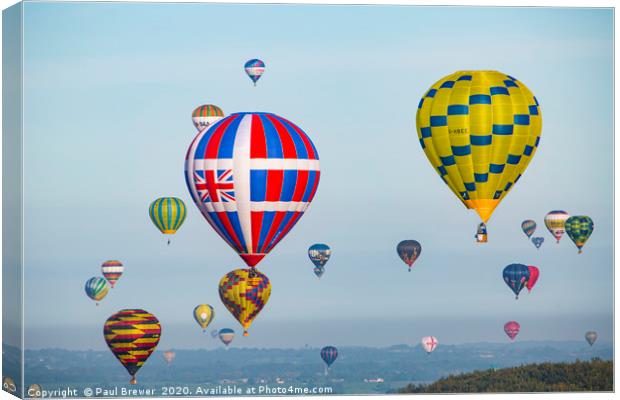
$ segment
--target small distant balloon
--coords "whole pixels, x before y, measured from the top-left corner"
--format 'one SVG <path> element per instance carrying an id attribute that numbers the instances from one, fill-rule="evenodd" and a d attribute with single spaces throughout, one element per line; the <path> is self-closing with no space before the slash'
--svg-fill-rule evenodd
<path id="1" fill-rule="evenodd" d="M 397 253 L 404 263 L 408 265 L 408 270 L 411 271 L 412 266 L 421 254 L 421 245 L 418 241 L 414 240 L 404 240 L 397 244 Z"/>
<path id="2" fill-rule="evenodd" d="M 598 336 L 596 332 L 594 331 L 588 331 L 587 333 L 586 331 L 585 338 L 587 342 L 588 342 L 591 347 L 597 339 Z"/>
<path id="3" fill-rule="evenodd" d="M 504 326 L 504 330 L 508 337 L 512 340 L 514 340 L 520 330 L 520 325 L 518 322 L 514 321 L 508 321 Z"/>
<path id="4" fill-rule="evenodd" d="M 218 334 L 221 341 L 227 346 L 232 342 L 235 336 L 235 331 L 231 329 L 227 328 L 222 328 L 224 329 L 219 330 Z"/>
<path id="5" fill-rule="evenodd" d="M 526 283 L 526 287 L 529 293 L 532 289 L 536 283 L 539 277 L 540 272 L 538 268 L 534 266 L 528 266 L 530 276 Z"/>
<path id="6" fill-rule="evenodd" d="M 542 237 L 534 237 L 530 240 L 532 240 L 532 242 L 538 250 L 541 247 L 544 242 L 544 238 Z"/>
<path id="7" fill-rule="evenodd" d="M 433 336 L 427 336 L 422 338 L 421 343 L 425 351 L 429 354 L 434 351 L 438 344 L 438 343 L 437 339 Z"/>
<path id="8" fill-rule="evenodd" d="M 116 283 L 120 278 L 124 270 L 124 266 L 120 261 L 116 260 L 108 260 L 103 263 L 101 267 L 102 271 L 102 275 L 106 278 L 112 289 Z"/>
<path id="9" fill-rule="evenodd" d="M 593 231 L 594 227 L 593 222 L 591 218 L 587 216 L 572 216 L 566 220 L 565 229 L 567 234 L 575 244 L 578 249 L 578 253 L 581 254 L 582 252 L 582 248 L 585 244 L 591 235 Z"/>
<path id="10" fill-rule="evenodd" d="M 530 273 L 529 269 L 526 265 L 520 264 L 510 264 L 504 268 L 503 273 L 503 278 L 505 282 L 514 293 L 517 299 L 520 292 L 525 286 L 530 277 Z"/>
<path id="11" fill-rule="evenodd" d="M 85 287 L 85 291 L 88 297 L 95 301 L 97 306 L 99 303 L 108 293 L 110 287 L 105 279 L 101 277 L 92 277 L 86 281 Z"/>
<path id="12" fill-rule="evenodd" d="M 536 229 L 537 225 L 535 221 L 531 220 L 526 220 L 522 222 L 521 226 L 523 231 L 527 236 L 529 238 L 532 236 Z"/>
<path id="13" fill-rule="evenodd" d="M 149 215 L 154 225 L 165 235 L 171 235 L 176 233 L 183 223 L 186 217 L 186 208 L 184 203 L 181 199 L 174 197 L 162 197 L 153 201 L 149 207 Z M 170 240 L 168 240 L 168 244 L 170 244 Z"/>
<path id="14" fill-rule="evenodd" d="M 198 106 L 192 113 L 192 121 L 195 127 L 199 132 L 206 128 L 223 118 L 224 114 L 222 110 L 217 106 L 209 104 Z"/>
<path id="15" fill-rule="evenodd" d="M 262 60 L 258 59 L 251 59 L 245 63 L 244 68 L 246 73 L 254 83 L 254 86 L 256 86 L 256 83 L 260 78 L 263 74 L 265 70 L 265 64 Z"/>
<path id="16" fill-rule="evenodd" d="M 164 352 L 163 353 L 163 357 L 167 364 L 170 365 L 172 363 L 176 356 L 176 353 L 173 351 L 166 351 Z"/>
<path id="17" fill-rule="evenodd" d="M 216 338 L 218 335 L 219 332 L 216 328 L 214 331 L 213 329 L 210 333 L 212 338 Z"/>
<path id="18" fill-rule="evenodd" d="M 564 211 L 559 210 L 555 210 L 550 212 L 545 216 L 544 221 L 547 228 L 552 235 L 556 240 L 558 244 L 561 238 L 565 232 L 565 221 L 569 218 L 569 214 Z"/>
<path id="19" fill-rule="evenodd" d="M 207 304 L 200 304 L 194 308 L 193 313 L 194 318 L 205 333 L 207 327 L 212 321 L 214 317 L 214 312 L 213 307 Z"/>
<path id="20" fill-rule="evenodd" d="M 325 374 L 326 376 L 329 370 L 329 369 L 333 363 L 334 363 L 338 356 L 338 351 L 336 347 L 332 346 L 326 346 L 321 349 L 320 355 L 323 361 L 325 362 L 326 366 L 325 370 Z"/>
<path id="21" fill-rule="evenodd" d="M 331 250 L 329 246 L 325 244 L 313 244 L 308 250 L 308 255 L 313 264 L 317 267 L 324 267 L 329 259 L 331 255 Z"/>

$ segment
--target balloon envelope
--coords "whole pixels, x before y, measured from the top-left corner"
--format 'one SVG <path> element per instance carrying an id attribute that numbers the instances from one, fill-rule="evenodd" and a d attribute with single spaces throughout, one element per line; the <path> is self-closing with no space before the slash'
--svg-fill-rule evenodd
<path id="1" fill-rule="evenodd" d="M 265 64 L 262 60 L 258 59 L 252 59 L 245 62 L 244 68 L 246 73 L 256 86 L 256 83 L 260 78 L 263 74 L 265 70 Z"/>
<path id="2" fill-rule="evenodd" d="M 104 337 L 108 346 L 118 360 L 126 369 L 132 378 L 130 383 L 134 384 L 137 382 L 134 376 L 150 356 L 155 349 L 160 339 L 161 331 L 161 327 L 157 318 L 153 315 L 142 309 L 124 309 L 109 317 L 104 326 Z"/>
<path id="3" fill-rule="evenodd" d="M 552 235 L 558 243 L 565 232 L 565 223 L 569 216 L 565 211 L 557 210 L 548 213 L 545 217 L 544 221 L 547 228 Z"/>
<path id="4" fill-rule="evenodd" d="M 566 220 L 565 229 L 567 234 L 576 245 L 580 253 L 582 252 L 582 248 L 586 242 L 589 238 L 593 231 L 594 226 L 591 218 L 586 216 L 572 216 Z"/>
<path id="5" fill-rule="evenodd" d="M 235 336 L 235 334 L 234 330 L 228 328 L 224 328 L 220 330 L 219 330 L 218 334 L 221 341 L 227 346 L 231 343 Z"/>
<path id="6" fill-rule="evenodd" d="M 238 269 L 230 272 L 221 279 L 219 285 L 219 294 L 222 302 L 232 315 L 237 319 L 244 329 L 244 336 L 248 335 L 248 330 L 250 326 L 266 304 L 269 299 L 271 291 L 271 284 L 267 276 L 255 269 Z"/>
<path id="7" fill-rule="evenodd" d="M 108 260 L 103 263 L 101 267 L 102 271 L 102 275 L 106 278 L 112 288 L 114 287 L 116 283 L 120 278 L 124 270 L 124 266 L 120 261 L 116 260 Z"/>
<path id="8" fill-rule="evenodd" d="M 587 342 L 588 342 L 591 347 L 597 339 L 598 334 L 594 331 L 588 331 L 587 333 L 586 331 L 585 338 Z"/>
<path id="9" fill-rule="evenodd" d="M 434 169 L 457 197 L 467 207 L 476 211 L 483 222 L 487 222 L 496 207 L 521 177 L 535 153 L 539 143 L 542 126 L 541 112 L 537 99 L 523 83 L 508 75 L 497 71 L 458 71 L 439 80 L 428 90 L 419 103 L 416 118 L 417 133 L 421 146 Z"/>
<path id="10" fill-rule="evenodd" d="M 200 304 L 194 308 L 193 313 L 194 318 L 199 325 L 200 325 L 204 332 L 208 326 L 212 321 L 214 317 L 214 312 L 213 307 L 207 304 Z"/>
<path id="11" fill-rule="evenodd" d="M 176 353 L 173 351 L 166 351 L 163 353 L 163 357 L 169 366 L 175 358 L 176 357 Z"/>
<path id="12" fill-rule="evenodd" d="M 532 242 L 538 250 L 541 247 L 544 242 L 544 238 L 542 237 L 534 237 L 530 240 L 532 240 Z"/>
<path id="13" fill-rule="evenodd" d="M 520 325 L 518 322 L 514 321 L 508 321 L 504 326 L 504 330 L 508 337 L 512 340 L 514 340 L 520 330 Z"/>
<path id="14" fill-rule="evenodd" d="M 515 294 L 517 299 L 520 292 L 525 286 L 530 277 L 529 269 L 526 265 L 520 264 L 511 264 L 504 268 L 503 273 L 503 278 L 505 282 L 509 287 Z"/>
<path id="15" fill-rule="evenodd" d="M 326 346 L 321 349 L 320 355 L 322 359 L 329 368 L 333 363 L 334 363 L 338 356 L 338 351 L 336 347 L 330 346 Z"/>
<path id="16" fill-rule="evenodd" d="M 330 247 L 324 244 L 313 244 L 308 250 L 308 255 L 313 264 L 317 267 L 324 267 L 331 255 L 331 251 Z"/>
<path id="17" fill-rule="evenodd" d="M 425 351 L 429 354 L 434 351 L 438 344 L 438 343 L 437 339 L 433 336 L 427 336 L 422 338 L 421 343 Z"/>
<path id="18" fill-rule="evenodd" d="M 421 245 L 418 241 L 414 240 L 404 240 L 397 244 L 397 253 L 404 263 L 408 265 L 410 271 L 413 264 L 421 254 Z"/>
<path id="19" fill-rule="evenodd" d="M 534 266 L 528 266 L 529 272 L 529 278 L 526 283 L 526 287 L 528 290 L 528 292 L 530 292 L 536 283 L 539 277 L 540 272 L 538 268 Z"/>
<path id="20" fill-rule="evenodd" d="M 85 286 L 85 291 L 88 297 L 97 302 L 103 299 L 108 293 L 110 287 L 105 279 L 100 277 L 92 277 L 86 281 Z"/>
<path id="21" fill-rule="evenodd" d="M 210 104 L 206 104 L 198 107 L 192 112 L 192 121 L 196 129 L 200 131 L 223 118 L 224 114 L 222 110 L 218 107 Z"/>
<path id="22" fill-rule="evenodd" d="M 531 220 L 526 220 L 522 222 L 521 226 L 523 231 L 527 236 L 529 238 L 532 236 L 535 231 L 537 226 L 535 221 Z"/>
<path id="23" fill-rule="evenodd" d="M 183 201 L 175 197 L 161 197 L 152 202 L 149 208 L 149 215 L 154 225 L 164 234 L 174 234 L 182 225 L 186 217 L 186 208 Z"/>
<path id="24" fill-rule="evenodd" d="M 248 266 L 254 267 L 283 239 L 303 215 L 313 198 L 318 186 L 320 174 L 318 153 L 307 135 L 298 127 L 286 119 L 270 113 L 235 113 L 221 120 L 198 134 L 191 144 L 186 157 L 185 176 L 188 189 L 197 207 L 212 227 L 240 256 Z"/>

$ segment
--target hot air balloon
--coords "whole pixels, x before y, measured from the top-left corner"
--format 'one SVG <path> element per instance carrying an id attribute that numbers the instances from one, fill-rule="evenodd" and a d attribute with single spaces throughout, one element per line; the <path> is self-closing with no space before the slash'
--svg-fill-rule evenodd
<path id="1" fill-rule="evenodd" d="M 221 341 L 227 346 L 231 343 L 235 336 L 235 334 L 234 330 L 228 328 L 224 328 L 220 330 L 219 330 L 218 334 Z"/>
<path id="2" fill-rule="evenodd" d="M 556 210 L 548 213 L 545 217 L 544 221 L 547 228 L 556 240 L 559 244 L 561 238 L 565 231 L 565 223 L 569 216 L 565 211 Z"/>
<path id="3" fill-rule="evenodd" d="M 529 278 L 526 283 L 526 287 L 529 293 L 532 289 L 536 283 L 539 277 L 540 272 L 538 268 L 534 266 L 528 266 L 529 274 Z"/>
<path id="4" fill-rule="evenodd" d="M 219 294 L 223 303 L 233 316 L 237 319 L 244 329 L 243 336 L 248 336 L 248 330 L 253 321 L 266 304 L 270 296 L 271 290 L 271 285 L 269 279 L 263 274 L 255 269 L 237 269 L 228 273 L 220 280 L 219 287 Z"/>
<path id="5" fill-rule="evenodd" d="M 586 331 L 585 338 L 587 342 L 588 342 L 591 347 L 597 339 L 598 334 L 594 331 L 588 331 L 587 333 Z"/>
<path id="6" fill-rule="evenodd" d="M 523 231 L 527 236 L 529 238 L 532 236 L 536 229 L 537 225 L 535 221 L 531 220 L 526 220 L 522 222 L 521 227 Z"/>
<path id="7" fill-rule="evenodd" d="M 201 327 L 204 333 L 208 326 L 212 321 L 214 317 L 214 312 L 213 307 L 207 304 L 200 304 L 194 308 L 193 313 L 194 317 L 196 321 Z"/>
<path id="8" fill-rule="evenodd" d="M 397 253 L 404 263 L 408 265 L 408 269 L 410 273 L 413 264 L 421 254 L 421 244 L 415 240 L 404 240 L 397 244 Z"/>
<path id="9" fill-rule="evenodd" d="M 330 367 L 334 363 L 338 356 L 338 351 L 336 347 L 330 346 L 326 346 L 321 349 L 320 355 L 322 359 L 325 363 L 326 364 L 325 371 L 325 375 L 327 375 Z"/>
<path id="10" fill-rule="evenodd" d="M 149 215 L 152 221 L 155 225 L 163 234 L 170 235 L 175 234 L 177 230 L 181 227 L 186 217 L 186 208 L 183 201 L 175 197 L 161 197 L 152 202 L 149 208 Z M 170 244 L 170 239 L 168 239 L 168 244 Z"/>
<path id="11" fill-rule="evenodd" d="M 514 321 L 508 321 L 504 326 L 504 330 L 508 337 L 512 340 L 514 340 L 520 330 L 520 325 L 518 322 Z"/>
<path id="12" fill-rule="evenodd" d="M 212 330 L 211 333 L 210 332 L 212 338 L 216 338 L 218 335 L 219 331 L 216 329 L 214 330 Z"/>
<path id="13" fill-rule="evenodd" d="M 96 302 L 96 305 L 99 305 L 99 301 L 103 299 L 108 293 L 109 289 L 109 286 L 105 278 L 97 277 L 92 277 L 86 281 L 85 287 L 85 291 L 88 297 L 89 297 Z"/>
<path id="14" fill-rule="evenodd" d="M 578 253 L 581 254 L 582 252 L 582 248 L 592 233 L 594 227 L 593 222 L 591 218 L 586 216 L 572 216 L 566 220 L 565 227 L 566 232 L 573 242 L 574 242 L 578 249 Z"/>
<path id="15" fill-rule="evenodd" d="M 520 292 L 526 284 L 530 277 L 530 273 L 528 267 L 522 264 L 510 264 L 504 268 L 503 273 L 503 278 L 505 282 L 509 287 L 515 294 L 517 299 Z"/>
<path id="16" fill-rule="evenodd" d="M 458 71 L 441 79 L 430 88 L 419 103 L 416 118 L 418 138 L 423 149 L 432 166 L 461 202 L 469 209 L 474 209 L 486 224 L 494 210 L 522 175 L 533 157 L 539 143 L 542 126 L 542 119 L 538 101 L 524 84 L 511 76 L 495 71 Z"/>
<path id="17" fill-rule="evenodd" d="M 160 339 L 161 331 L 161 327 L 157 318 L 153 315 L 144 310 L 138 309 L 124 309 L 109 317 L 104 326 L 104 337 L 108 346 L 118 360 L 126 369 L 131 376 L 130 384 L 136 384 L 137 382 L 135 375 L 155 349 Z"/>
<path id="18" fill-rule="evenodd" d="M 532 242 L 538 250 L 541 247 L 544 242 L 544 238 L 542 237 L 534 237 L 530 240 L 532 240 Z"/>
<path id="19" fill-rule="evenodd" d="M 256 86 L 256 83 L 260 78 L 264 72 L 265 68 L 265 64 L 262 60 L 258 59 L 251 59 L 245 63 L 244 68 L 246 73 L 253 82 L 254 86 Z"/>
<path id="20" fill-rule="evenodd" d="M 331 255 L 331 251 L 330 247 L 324 244 L 313 244 L 308 250 L 308 255 L 313 264 L 317 267 L 323 268 L 329 259 Z"/>
<path id="21" fill-rule="evenodd" d="M 326 270 L 322 267 L 314 267 L 313 270 L 314 274 L 319 278 L 321 278 L 325 271 Z"/>
<path id="22" fill-rule="evenodd" d="M 115 284 L 120 278 L 124 270 L 123 264 L 117 260 L 108 260 L 103 263 L 101 267 L 102 271 L 102 274 L 110 284 L 111 288 L 114 288 Z"/>
<path id="23" fill-rule="evenodd" d="M 192 121 L 196 129 L 200 131 L 223 118 L 224 114 L 222 110 L 217 106 L 209 104 L 198 106 L 192 113 Z"/>
<path id="24" fill-rule="evenodd" d="M 173 351 L 167 351 L 163 352 L 163 357 L 166 362 L 167 362 L 168 366 L 170 366 L 172 362 L 175 358 L 176 357 L 176 353 Z"/>
<path id="25" fill-rule="evenodd" d="M 248 266 L 254 267 L 281 241 L 302 216 L 313 198 L 319 182 L 319 166 L 318 153 L 307 135 L 298 127 L 289 121 L 276 115 L 267 113 L 236 113 L 230 115 L 198 134 L 190 146 L 186 157 L 185 176 L 189 192 L 200 211 L 217 233 L 238 253 Z"/>
<path id="26" fill-rule="evenodd" d="M 427 336 L 422 338 L 421 342 L 423 347 L 426 352 L 430 355 L 430 353 L 434 351 L 438 344 L 438 342 L 436 338 L 432 336 Z"/>

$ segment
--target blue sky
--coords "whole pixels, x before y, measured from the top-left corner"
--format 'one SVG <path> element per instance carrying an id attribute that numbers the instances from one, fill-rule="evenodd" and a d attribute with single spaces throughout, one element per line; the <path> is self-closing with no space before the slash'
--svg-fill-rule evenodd
<path id="1" fill-rule="evenodd" d="M 377 345 L 417 342 L 430 333 L 445 343 L 506 340 L 502 328 L 508 319 L 521 322 L 520 340 L 580 339 L 586 330 L 597 330 L 601 340 L 611 340 L 613 287 L 612 278 L 613 115 L 612 10 L 601 9 L 169 4 L 74 3 L 32 3 L 25 3 L 24 109 L 25 123 L 26 347 L 104 348 L 101 329 L 106 317 L 122 308 L 141 307 L 153 312 L 163 324 L 162 347 L 192 348 L 216 345 L 204 339 L 190 312 L 197 303 L 211 303 L 217 311 L 213 327 L 240 327 L 217 298 L 217 283 L 223 274 L 244 264 L 216 234 L 193 205 L 183 179 L 183 157 L 195 132 L 189 116 L 194 107 L 205 102 L 219 105 L 226 114 L 239 111 L 270 111 L 292 120 L 308 133 L 320 153 L 322 175 L 316 199 L 298 225 L 258 267 L 272 279 L 272 299 L 252 326 L 250 338 L 235 341 L 238 346 Z M 420 148 L 415 130 L 415 112 L 420 97 L 437 79 L 461 69 L 496 69 L 516 77 L 530 88 L 541 102 L 543 129 L 540 147 L 524 176 L 498 208 L 489 223 L 490 243 L 480 246 L 472 241 L 478 218 L 462 206 L 434 172 Z M 543 216 L 553 208 L 593 217 L 596 229 L 581 256 L 567 237 L 557 246 L 543 226 Z M 188 219 L 169 246 L 148 219 L 148 203 L 162 195 L 180 196 L 188 206 Z M 117 258 L 126 264 L 126 274 L 98 308 L 83 294 L 83 281 L 99 273 L 101 261 Z M 516 301 L 500 277 L 503 266 L 515 262 L 538 265 L 542 273 L 536 288 Z M 305 250 L 314 242 L 327 242 L 334 251 L 322 281 L 316 280 Z M 396 243 L 408 237 L 422 242 L 423 253 L 410 274 L 395 253 Z M 267 70 L 255 89 L 242 70 L 245 60 L 257 57 L 265 61 Z M 519 229 L 522 219 L 535 219 L 545 243 L 538 252 Z"/>

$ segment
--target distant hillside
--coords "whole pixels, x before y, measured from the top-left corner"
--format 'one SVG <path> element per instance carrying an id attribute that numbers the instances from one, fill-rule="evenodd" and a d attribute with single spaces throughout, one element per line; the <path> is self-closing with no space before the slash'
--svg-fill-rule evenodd
<path id="1" fill-rule="evenodd" d="M 483 392 L 540 392 L 593 391 L 613 391 L 613 361 L 606 361 L 596 358 L 587 362 L 577 361 L 573 363 L 549 363 L 533 364 L 496 370 L 478 371 L 457 375 L 452 375 L 427 385 L 410 385 L 398 390 L 398 393 L 460 393 Z"/>

